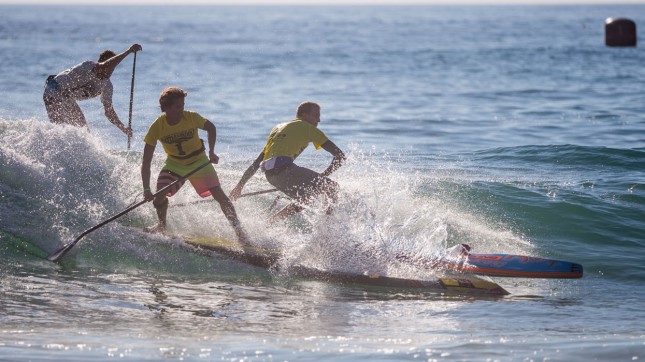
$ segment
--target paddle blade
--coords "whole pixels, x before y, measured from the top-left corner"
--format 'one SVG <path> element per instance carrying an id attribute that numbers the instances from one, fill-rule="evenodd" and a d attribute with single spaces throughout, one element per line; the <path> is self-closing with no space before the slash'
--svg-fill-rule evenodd
<path id="1" fill-rule="evenodd" d="M 47 259 L 54 262 L 57 261 L 67 254 L 77 242 L 80 239 L 77 239 L 65 245 L 61 248 L 48 256 Z"/>

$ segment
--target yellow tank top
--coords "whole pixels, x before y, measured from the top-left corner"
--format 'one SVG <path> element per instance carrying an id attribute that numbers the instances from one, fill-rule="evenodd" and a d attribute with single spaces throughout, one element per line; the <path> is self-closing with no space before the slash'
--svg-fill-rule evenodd
<path id="1" fill-rule="evenodd" d="M 184 111 L 181 119 L 179 123 L 175 125 L 169 125 L 165 113 L 158 117 L 149 128 L 148 132 L 144 138 L 144 142 L 149 145 L 154 146 L 160 141 L 166 153 L 175 162 L 185 165 L 191 164 L 203 156 L 205 149 L 203 143 L 198 134 L 198 129 L 205 129 L 205 124 L 207 120 L 197 113 L 190 111 Z"/>
<path id="2" fill-rule="evenodd" d="M 269 136 L 266 144 L 263 150 L 265 161 L 274 157 L 284 156 L 291 157 L 294 161 L 311 142 L 316 149 L 320 149 L 324 143 L 328 141 L 326 135 L 316 127 L 305 121 L 296 118 L 295 120 L 277 125 L 272 130 Z"/>

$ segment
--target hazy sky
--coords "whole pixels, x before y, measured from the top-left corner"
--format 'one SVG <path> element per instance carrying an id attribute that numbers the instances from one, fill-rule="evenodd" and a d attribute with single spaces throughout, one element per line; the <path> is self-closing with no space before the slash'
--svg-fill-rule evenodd
<path id="1" fill-rule="evenodd" d="M 229 5 L 254 4 L 270 5 L 275 4 L 319 4 L 348 5 L 352 4 L 363 5 L 400 4 L 615 4 L 619 3 L 626 4 L 645 4 L 645 0 L 164 0 L 51 0 L 0 0 L 0 4 L 75 4 L 79 5 L 98 4 L 109 4 L 113 5 L 124 4 L 152 4 L 163 5 L 178 4 L 185 5 L 189 4 L 204 5 L 212 4 Z"/>

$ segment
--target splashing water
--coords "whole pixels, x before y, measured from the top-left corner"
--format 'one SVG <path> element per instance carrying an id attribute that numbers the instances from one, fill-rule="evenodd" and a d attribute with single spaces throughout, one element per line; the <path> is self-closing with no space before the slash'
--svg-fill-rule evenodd
<path id="1" fill-rule="evenodd" d="M 489 227 L 485 220 L 461 210 L 436 179 L 398 169 L 397 162 L 386 155 L 363 152 L 358 145 L 352 145 L 347 164 L 332 176 L 341 184 L 342 192 L 332 214 L 326 215 L 323 199 L 283 224 L 268 228 L 266 220 L 273 211 L 268 208 L 277 195 L 271 194 L 240 199 L 236 207 L 244 226 L 254 243 L 264 247 L 280 248 L 283 256 L 280 262 L 285 271 L 290 265 L 303 264 L 321 269 L 358 272 L 391 273 L 400 267 L 394 260 L 393 255 L 403 253 L 419 258 L 430 257 L 454 244 L 467 243 L 486 249 L 485 243 L 505 241 L 525 250 L 530 244 L 510 232 Z M 32 241 L 46 250 L 53 250 L 72 239 L 83 230 L 98 223 L 140 199 L 140 152 L 114 152 L 97 137 L 83 129 L 65 126 L 55 126 L 36 121 L 9 122 L 3 120 L 0 125 L 3 148 L 0 154 L 0 161 L 7 171 L 2 174 L 3 218 L 3 229 Z M 129 225 L 141 226 L 155 222 L 154 210 L 151 205 L 144 205 L 116 222 L 87 236 L 77 248 L 89 250 L 83 257 L 96 258 L 103 254 L 129 255 L 144 261 L 167 260 L 167 250 L 150 248 L 159 238 L 129 232 Z M 179 234 L 186 233 L 208 235 L 235 240 L 234 233 L 215 202 L 173 209 L 172 204 L 189 203 L 197 199 L 187 184 L 183 191 L 171 199 L 169 214 L 169 230 Z M 226 191 L 242 171 L 221 163 L 217 169 Z M 257 187 L 269 186 L 260 174 L 255 181 Z M 157 155 L 153 168 L 159 169 L 163 157 Z M 280 208 L 290 200 L 281 197 L 276 204 Z"/>

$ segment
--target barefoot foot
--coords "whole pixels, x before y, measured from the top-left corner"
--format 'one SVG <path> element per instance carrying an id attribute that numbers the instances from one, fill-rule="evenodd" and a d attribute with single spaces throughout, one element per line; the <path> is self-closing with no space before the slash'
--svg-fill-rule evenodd
<path id="1" fill-rule="evenodd" d="M 165 230 L 165 225 L 161 224 L 157 224 L 157 225 L 146 227 L 142 230 L 145 232 L 150 233 L 163 233 Z"/>

